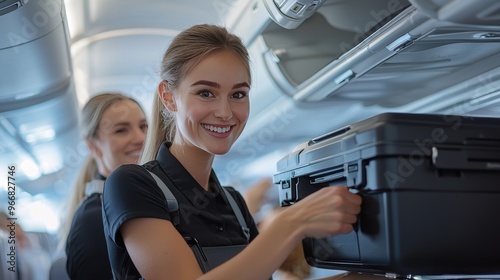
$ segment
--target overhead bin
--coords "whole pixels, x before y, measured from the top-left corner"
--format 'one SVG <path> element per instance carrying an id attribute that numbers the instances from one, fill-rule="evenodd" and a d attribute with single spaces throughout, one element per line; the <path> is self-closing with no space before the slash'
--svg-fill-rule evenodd
<path id="1" fill-rule="evenodd" d="M 1 86 L 0 101 L 3 105 L 8 103 L 12 105 L 23 100 L 33 99 L 40 103 L 42 96 L 47 96 L 44 100 L 50 99 L 53 93 L 68 84 L 71 77 L 71 62 L 69 52 L 69 42 L 66 27 L 63 23 L 63 6 L 61 1 L 53 0 L 49 1 L 28 1 L 14 3 L 8 7 L 19 7 L 0 16 L 0 26 L 2 26 L 2 36 L 0 36 L 0 60 L 2 64 L 0 71 L 0 82 Z M 7 6 L 3 11 L 10 10 Z"/>
<path id="2" fill-rule="evenodd" d="M 18 169 L 16 180 L 20 182 L 42 175 L 56 172 L 69 163 L 64 158 L 68 151 L 76 149 L 73 145 L 77 145 L 78 135 L 78 107 L 72 70 L 69 42 L 69 37 L 63 0 L 55 0 L 35 1 L 21 0 L 19 1 L 0 1 L 0 142 L 7 144 L 0 148 L 0 163 L 7 165 L 15 164 Z M 29 167 L 24 170 L 25 162 L 29 162 Z M 30 174 L 35 169 L 39 171 Z"/>
<path id="3" fill-rule="evenodd" d="M 262 40 L 269 50 L 262 57 L 272 78 L 293 100 L 303 102 L 326 100 L 359 100 L 366 105 L 375 104 L 389 108 L 396 108 L 418 100 L 440 90 L 497 68 L 500 60 L 500 3 L 493 0 L 480 1 L 382 0 L 359 0 L 345 1 L 332 0 L 322 2 L 315 12 L 294 28 L 288 28 L 271 15 L 272 21 L 266 25 L 257 40 Z M 294 2 L 283 0 L 273 4 L 287 5 L 282 2 Z"/>
<path id="4" fill-rule="evenodd" d="M 28 0 L 23 1 L 15 0 L 4 0 L 0 2 L 0 16 L 11 12 L 15 10 L 27 2 Z"/>

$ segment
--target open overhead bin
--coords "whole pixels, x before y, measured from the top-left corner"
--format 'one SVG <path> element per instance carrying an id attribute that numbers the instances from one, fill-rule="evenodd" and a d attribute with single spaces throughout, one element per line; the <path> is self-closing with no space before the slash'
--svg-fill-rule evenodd
<path id="1" fill-rule="evenodd" d="M 262 41 L 268 50 L 261 55 L 273 80 L 286 94 L 296 101 L 343 100 L 359 100 L 366 105 L 375 104 L 389 108 L 403 106 L 463 81 L 477 78 L 498 67 L 500 59 L 500 2 L 492 0 L 475 1 L 429 0 L 341 0 L 311 1 L 263 0 L 265 9 L 270 15 L 260 26 L 259 36 L 255 36 L 255 41 Z M 280 7 L 290 7 L 299 2 L 315 3 L 314 12 L 298 20 L 286 17 L 287 9 L 278 21 L 276 14 Z M 273 5 L 273 10 L 268 8 Z"/>

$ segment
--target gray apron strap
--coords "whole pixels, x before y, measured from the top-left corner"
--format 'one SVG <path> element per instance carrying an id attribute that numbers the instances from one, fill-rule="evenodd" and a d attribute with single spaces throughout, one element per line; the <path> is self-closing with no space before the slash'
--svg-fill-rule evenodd
<path id="1" fill-rule="evenodd" d="M 172 222 L 176 227 L 180 222 L 180 218 L 178 213 L 178 209 L 179 209 L 178 203 L 175 197 L 170 190 L 165 184 L 157 175 L 152 172 L 148 170 L 148 171 L 155 180 L 157 184 L 160 188 L 166 197 L 167 207 L 171 216 Z"/>
<path id="2" fill-rule="evenodd" d="M 222 187 L 228 200 L 230 205 L 233 210 L 245 236 L 247 240 L 248 244 L 250 240 L 250 231 L 237 204 L 233 197 L 225 187 Z"/>

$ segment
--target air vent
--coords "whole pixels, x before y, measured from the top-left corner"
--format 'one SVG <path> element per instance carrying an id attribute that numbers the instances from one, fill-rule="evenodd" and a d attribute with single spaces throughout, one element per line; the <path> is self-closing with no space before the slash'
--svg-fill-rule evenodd
<path id="1" fill-rule="evenodd" d="M 264 2 L 271 18 L 280 26 L 289 29 L 295 29 L 305 20 L 315 13 L 325 0 L 303 0 L 299 1 L 291 0 L 265 0 Z"/>
<path id="2" fill-rule="evenodd" d="M 4 0 L 0 0 L 0 16 L 7 14 L 15 10 L 28 2 L 30 0 Z"/>

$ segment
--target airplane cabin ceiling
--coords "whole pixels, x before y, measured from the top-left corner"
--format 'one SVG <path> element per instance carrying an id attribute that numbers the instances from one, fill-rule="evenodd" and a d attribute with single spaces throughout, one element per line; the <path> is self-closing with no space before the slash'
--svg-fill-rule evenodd
<path id="1" fill-rule="evenodd" d="M 162 55 L 172 38 L 185 28 L 198 23 L 206 23 L 221 24 L 225 13 L 230 9 L 234 1 L 224 1 L 219 3 L 208 1 L 197 1 L 189 0 L 184 2 L 168 1 L 120 1 L 76 0 L 67 2 L 67 12 L 72 44 L 71 48 L 75 73 L 78 78 L 76 84 L 80 103 L 84 102 L 88 97 L 103 91 L 120 91 L 131 95 L 142 101 L 144 106 L 148 106 L 158 81 L 158 68 Z M 221 5 L 226 7 L 226 11 L 220 9 Z"/>
<path id="2" fill-rule="evenodd" d="M 250 51 L 253 74 L 250 121 L 233 150 L 223 157 L 216 159 L 215 167 L 223 182 L 241 186 L 273 172 L 277 160 L 298 144 L 338 128 L 385 111 L 404 112 L 440 112 L 497 116 L 500 111 L 498 99 L 500 69 L 500 4 L 493 0 L 470 1 L 465 0 L 329 0 L 316 2 L 317 12 L 308 17 L 289 18 L 275 14 L 281 12 L 276 0 L 185 0 L 181 1 L 147 0 L 138 1 L 126 0 L 24 0 L 0 2 L 0 48 L 0 162 L 7 165 L 27 160 L 27 166 L 37 165 L 42 178 L 37 181 L 29 181 L 29 176 L 19 171 L 19 179 L 29 193 L 51 192 L 57 198 L 65 195 L 86 152 L 78 133 L 78 112 L 90 96 L 106 91 L 119 91 L 137 99 L 148 110 L 158 82 L 159 64 L 163 53 L 174 36 L 191 25 L 205 23 L 225 25 L 243 39 Z M 282 8 L 290 8 L 288 1 L 280 1 Z"/>

